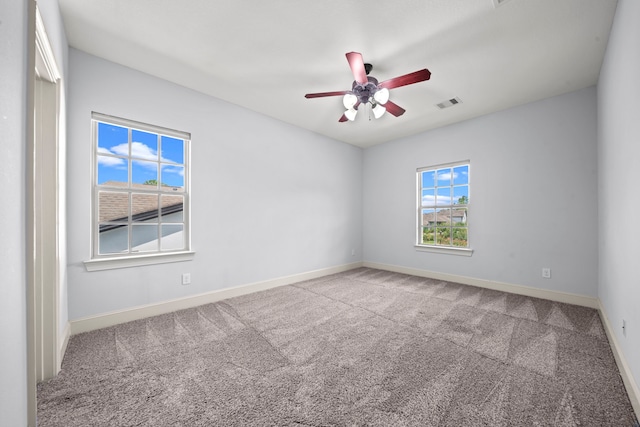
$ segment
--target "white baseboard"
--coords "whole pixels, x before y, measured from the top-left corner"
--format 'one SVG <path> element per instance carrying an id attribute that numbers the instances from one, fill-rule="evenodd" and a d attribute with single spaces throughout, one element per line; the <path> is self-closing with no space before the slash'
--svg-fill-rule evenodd
<path id="1" fill-rule="evenodd" d="M 637 418 L 640 419 L 640 391 L 624 355 L 620 347 L 614 331 L 601 303 L 599 305 L 599 313 L 607 335 L 611 348 L 628 395 Z"/>
<path id="2" fill-rule="evenodd" d="M 88 317 L 77 319 L 70 321 L 70 329 L 71 335 L 107 327 L 123 323 L 194 307 L 234 297 L 287 285 L 298 282 L 317 278 L 354 269 L 362 266 L 362 262 L 347 264 L 293 275 L 214 291 L 158 303 L 135 307 Z"/>
<path id="3" fill-rule="evenodd" d="M 67 349 L 68 344 L 71 332 L 71 327 L 68 321 L 62 333 L 62 335 L 59 350 L 57 372 L 59 372 L 61 368 L 62 362 Z"/>
<path id="4" fill-rule="evenodd" d="M 562 292 L 542 289 L 525 286 L 486 280 L 469 277 L 431 271 L 365 261 L 362 266 L 366 267 L 390 271 L 400 273 L 469 285 L 521 295 L 549 300 L 592 308 L 599 308 L 599 301 L 596 297 L 592 297 Z"/>

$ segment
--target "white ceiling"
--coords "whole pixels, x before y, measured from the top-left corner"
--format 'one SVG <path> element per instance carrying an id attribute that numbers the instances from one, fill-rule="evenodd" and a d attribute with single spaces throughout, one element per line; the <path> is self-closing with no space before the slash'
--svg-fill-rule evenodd
<path id="1" fill-rule="evenodd" d="M 496 8 L 493 0 L 234 0 L 59 0 L 70 46 L 83 51 L 159 77 L 335 139 L 363 147 L 370 146 L 517 105 L 587 87 L 596 84 L 609 35 L 617 0 L 507 0 Z M 408 111 L 400 118 L 385 114 L 381 119 L 371 119 L 361 110 L 354 122 L 337 123 L 344 110 L 341 97 L 305 99 L 305 93 L 350 90 L 353 78 L 344 53 L 357 50 L 374 68 L 370 75 L 381 81 L 427 67 L 433 75 L 429 81 L 391 90 L 391 100 Z M 434 104 L 458 96 L 463 103 L 443 111 Z"/>

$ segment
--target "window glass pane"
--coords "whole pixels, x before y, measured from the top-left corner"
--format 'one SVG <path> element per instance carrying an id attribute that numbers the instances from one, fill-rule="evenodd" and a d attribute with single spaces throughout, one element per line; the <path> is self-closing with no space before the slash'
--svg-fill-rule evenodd
<path id="1" fill-rule="evenodd" d="M 184 249 L 184 236 L 183 225 L 171 224 L 173 225 L 162 225 L 162 250 L 175 250 Z"/>
<path id="2" fill-rule="evenodd" d="M 98 166 L 97 171 L 97 185 L 106 185 L 122 187 L 126 187 L 128 182 L 128 161 L 125 159 L 116 157 L 97 155 L 97 162 Z"/>
<path id="3" fill-rule="evenodd" d="M 175 165 L 162 165 L 162 174 L 161 181 L 164 186 L 172 187 L 175 191 L 184 191 L 184 167 Z"/>
<path id="4" fill-rule="evenodd" d="M 470 166 L 466 165 L 464 166 L 460 166 L 453 169 L 453 173 L 454 185 L 467 184 L 468 184 L 469 180 L 469 167 Z"/>
<path id="5" fill-rule="evenodd" d="M 140 184 L 152 186 L 157 186 L 158 172 L 158 163 L 154 162 L 136 160 L 132 162 L 132 184 Z"/>
<path id="6" fill-rule="evenodd" d="M 184 147 L 185 145 L 184 140 L 170 137 L 166 136 L 161 136 L 161 148 L 162 152 L 161 157 L 163 162 L 172 163 L 184 164 Z"/>
<path id="7" fill-rule="evenodd" d="M 100 223 L 105 222 L 128 222 L 129 206 L 129 197 L 127 193 L 100 191 L 98 197 L 98 219 Z"/>
<path id="8" fill-rule="evenodd" d="M 440 186 L 447 186 L 451 185 L 451 171 L 450 167 L 445 169 L 441 169 L 437 171 L 437 185 Z"/>
<path id="9" fill-rule="evenodd" d="M 451 244 L 451 228 L 449 227 L 437 227 L 436 230 L 436 245 L 445 245 L 450 246 Z"/>
<path id="10" fill-rule="evenodd" d="M 100 224 L 99 229 L 100 229 L 98 238 L 99 240 L 99 254 L 103 255 L 106 254 L 111 254 L 126 253 L 128 250 L 128 242 L 129 238 L 128 233 L 128 227 L 124 225 L 123 226 L 119 226 L 111 224 Z"/>
<path id="11" fill-rule="evenodd" d="M 438 226 L 449 226 L 451 222 L 451 209 L 447 208 L 440 208 L 442 209 L 437 209 L 435 215 L 435 220 Z"/>
<path id="12" fill-rule="evenodd" d="M 112 154 L 124 156 L 129 156 L 128 145 L 128 129 L 124 127 L 103 123 L 98 123 L 98 133 L 97 150 L 99 154 Z"/>
<path id="13" fill-rule="evenodd" d="M 158 225 L 146 224 L 137 224 L 132 226 L 132 252 L 158 251 Z"/>
<path id="14" fill-rule="evenodd" d="M 432 189 L 423 189 L 422 192 L 422 202 L 421 202 L 423 206 L 435 206 L 435 189 L 431 188 Z"/>
<path id="15" fill-rule="evenodd" d="M 161 219 L 163 223 L 182 223 L 184 218 L 183 213 L 184 201 L 184 197 L 180 195 L 161 195 L 161 204 L 162 208 L 161 213 Z"/>
<path id="16" fill-rule="evenodd" d="M 466 226 L 467 222 L 467 209 L 465 208 L 461 208 L 459 209 L 452 209 L 451 212 L 451 222 L 453 226 Z"/>
<path id="17" fill-rule="evenodd" d="M 135 158 L 139 158 L 147 160 L 158 160 L 157 141 L 159 137 L 155 134 L 132 129 L 131 157 Z"/>
<path id="18" fill-rule="evenodd" d="M 468 185 L 462 185 L 464 186 L 459 186 L 453 187 L 453 203 L 456 204 L 465 204 L 469 203 L 469 189 Z"/>
<path id="19" fill-rule="evenodd" d="M 155 223 L 158 222 L 159 209 L 158 196 L 157 194 L 137 194 L 135 192 L 132 196 L 132 221 L 137 222 L 151 222 Z"/>
<path id="20" fill-rule="evenodd" d="M 435 243 L 435 228 L 433 227 L 423 227 L 422 240 L 422 244 L 434 245 Z"/>
<path id="21" fill-rule="evenodd" d="M 437 196 L 436 201 L 437 205 L 450 205 L 452 201 L 451 194 L 451 188 L 453 187 L 438 187 L 437 190 Z"/>
<path id="22" fill-rule="evenodd" d="M 462 247 L 468 247 L 467 231 L 467 227 L 452 227 L 452 240 L 453 246 Z"/>
<path id="23" fill-rule="evenodd" d="M 422 224 L 420 225 L 427 226 L 434 226 L 435 224 L 435 209 L 422 209 Z"/>
<path id="24" fill-rule="evenodd" d="M 424 171 L 426 172 L 422 172 L 422 187 L 435 187 L 435 171 Z"/>

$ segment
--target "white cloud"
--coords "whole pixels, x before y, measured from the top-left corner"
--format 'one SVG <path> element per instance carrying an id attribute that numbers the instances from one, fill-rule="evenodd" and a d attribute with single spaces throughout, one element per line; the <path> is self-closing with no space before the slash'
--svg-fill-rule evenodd
<path id="1" fill-rule="evenodd" d="M 162 171 L 164 173 L 168 173 L 177 174 L 182 177 L 184 177 L 184 168 L 182 167 L 167 166 L 163 166 Z"/>
<path id="2" fill-rule="evenodd" d="M 451 173 L 450 172 L 446 173 L 438 174 L 437 177 L 438 181 L 442 181 L 454 179 L 458 177 L 458 173 L 457 172 Z"/>
<path id="3" fill-rule="evenodd" d="M 111 148 L 110 152 L 114 153 L 115 154 L 124 156 L 128 156 L 128 143 L 124 143 L 122 144 L 116 145 Z"/>
<path id="4" fill-rule="evenodd" d="M 133 163 L 149 170 L 157 171 L 157 165 L 158 155 L 157 151 L 145 144 L 140 142 L 131 142 L 131 157 L 139 160 L 134 160 Z M 129 157 L 129 147 L 128 142 L 113 146 L 109 149 L 102 147 L 98 147 L 98 153 L 125 156 Z M 124 165 L 126 160 L 114 157 L 98 156 L 99 164 L 110 166 Z M 177 167 L 175 168 L 164 168 L 163 170 L 169 173 L 175 173 L 184 176 L 184 168 Z M 161 162 L 176 163 L 169 159 L 161 158 Z M 147 161 L 154 161 L 152 163 Z"/>
<path id="5" fill-rule="evenodd" d="M 424 195 L 422 198 L 422 202 L 423 206 L 442 205 L 449 205 L 453 202 L 452 201 L 451 197 L 445 196 L 438 196 L 437 201 L 437 203 L 434 195 Z"/>
<path id="6" fill-rule="evenodd" d="M 113 157 L 107 156 L 98 156 L 98 164 L 110 167 L 117 166 L 121 166 L 125 165 L 125 160 L 120 158 Z M 98 149 L 98 154 L 115 154 L 106 148 L 100 147 Z"/>
<path id="7" fill-rule="evenodd" d="M 158 160 L 157 151 L 146 145 L 142 143 L 138 142 L 132 142 L 131 147 L 131 156 L 137 158 L 148 160 Z M 127 143 L 116 145 L 111 148 L 112 152 L 118 155 L 125 156 L 129 156 L 129 147 Z"/>
<path id="8" fill-rule="evenodd" d="M 146 145 L 142 143 L 138 142 L 132 142 L 131 147 L 131 156 L 137 158 L 148 160 L 157 160 L 158 156 L 157 151 Z"/>

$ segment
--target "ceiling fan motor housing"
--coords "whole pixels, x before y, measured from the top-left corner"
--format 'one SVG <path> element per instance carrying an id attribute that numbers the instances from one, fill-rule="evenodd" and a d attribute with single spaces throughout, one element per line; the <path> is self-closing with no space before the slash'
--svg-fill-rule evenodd
<path id="1" fill-rule="evenodd" d="M 365 104 L 370 101 L 370 100 L 378 89 L 378 81 L 375 77 L 367 76 L 368 82 L 364 84 L 354 81 L 352 85 L 352 93 L 357 96 L 358 100 L 362 103 Z"/>

